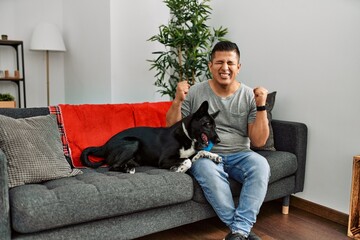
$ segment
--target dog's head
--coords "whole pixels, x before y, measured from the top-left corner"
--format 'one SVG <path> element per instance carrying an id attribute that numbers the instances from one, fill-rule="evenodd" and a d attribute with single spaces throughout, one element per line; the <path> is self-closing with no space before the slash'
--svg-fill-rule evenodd
<path id="1" fill-rule="evenodd" d="M 191 138 L 196 140 L 195 147 L 197 150 L 201 150 L 207 147 L 210 141 L 214 144 L 220 143 L 220 139 L 216 132 L 216 128 L 215 119 L 220 111 L 218 111 L 210 115 L 208 111 L 209 106 L 208 102 L 204 101 L 196 112 L 191 116 L 190 125 L 188 129 Z"/>

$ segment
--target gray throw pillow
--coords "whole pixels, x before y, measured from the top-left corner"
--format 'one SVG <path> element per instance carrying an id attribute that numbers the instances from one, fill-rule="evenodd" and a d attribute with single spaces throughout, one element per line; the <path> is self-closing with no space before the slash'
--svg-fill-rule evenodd
<path id="1" fill-rule="evenodd" d="M 266 107 L 267 115 L 269 122 L 269 136 L 267 140 L 265 145 L 262 147 L 255 147 L 251 145 L 251 149 L 256 151 L 261 150 L 275 151 L 274 142 L 273 129 L 271 123 L 272 118 L 272 114 L 271 112 L 273 108 L 275 103 L 276 91 L 274 92 L 272 92 L 267 95 L 266 103 Z"/>
<path id="2" fill-rule="evenodd" d="M 63 151 L 55 115 L 38 116 L 29 118 L 24 118 L 16 119 L 0 115 L 0 147 L 6 156 L 8 165 L 9 187 L 13 187 L 30 183 L 38 183 L 43 181 L 72 176 L 82 173 L 80 169 L 72 169 L 66 160 Z"/>

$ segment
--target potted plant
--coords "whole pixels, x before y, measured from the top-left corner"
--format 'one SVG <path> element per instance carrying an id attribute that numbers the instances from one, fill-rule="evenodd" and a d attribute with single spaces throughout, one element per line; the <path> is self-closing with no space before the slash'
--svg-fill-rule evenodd
<path id="1" fill-rule="evenodd" d="M 0 108 L 15 108 L 16 106 L 15 98 L 9 93 L 7 93 L 1 94 L 0 92 Z"/>
<path id="2" fill-rule="evenodd" d="M 211 77 L 208 67 L 209 56 L 212 48 L 216 41 L 223 40 L 228 31 L 227 28 L 211 28 L 205 23 L 210 17 L 212 8 L 209 5 L 210 0 L 164 0 L 164 2 L 170 10 L 171 17 L 167 25 L 160 25 L 158 34 L 151 37 L 147 41 L 159 42 L 164 46 L 164 50 L 153 52 L 157 57 L 153 60 L 148 60 L 151 64 L 150 70 L 154 69 L 157 71 L 155 85 L 161 89 L 157 90 L 163 95 L 169 95 L 172 100 L 175 96 L 176 88 L 178 81 L 186 80 L 192 85 L 207 79 Z"/>

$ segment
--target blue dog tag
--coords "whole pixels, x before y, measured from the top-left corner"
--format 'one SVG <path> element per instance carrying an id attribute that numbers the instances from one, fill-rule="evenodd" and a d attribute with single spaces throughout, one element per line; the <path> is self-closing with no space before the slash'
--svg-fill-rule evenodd
<path id="1" fill-rule="evenodd" d="M 210 141 L 208 142 L 208 146 L 202 150 L 209 151 L 212 149 L 212 148 L 214 144 Z"/>

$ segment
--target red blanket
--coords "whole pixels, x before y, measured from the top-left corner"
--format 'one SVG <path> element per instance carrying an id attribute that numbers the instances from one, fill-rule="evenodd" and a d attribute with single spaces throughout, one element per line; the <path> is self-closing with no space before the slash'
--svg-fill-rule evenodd
<path id="1" fill-rule="evenodd" d="M 63 104 L 59 105 L 65 135 L 69 148 L 70 156 L 74 167 L 83 167 L 80 161 L 81 152 L 87 147 L 92 146 L 101 146 L 110 138 L 117 133 L 128 128 L 140 126 L 163 127 L 167 126 L 165 116 L 172 102 L 155 102 L 153 103 L 117 104 L 93 104 L 75 105 Z M 101 159 L 91 158 L 92 161 L 98 161 Z"/>

